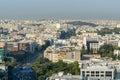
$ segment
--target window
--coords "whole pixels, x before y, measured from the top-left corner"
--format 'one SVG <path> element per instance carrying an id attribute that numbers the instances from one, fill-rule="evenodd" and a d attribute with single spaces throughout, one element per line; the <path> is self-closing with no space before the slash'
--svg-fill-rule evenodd
<path id="1" fill-rule="evenodd" d="M 94 74 L 94 71 L 91 71 L 91 74 Z"/>
<path id="2" fill-rule="evenodd" d="M 89 71 L 85 72 L 88 73 L 89 73 Z"/>
<path id="3" fill-rule="evenodd" d="M 101 71 L 101 73 L 104 73 L 104 71 Z"/>
<path id="4" fill-rule="evenodd" d="M 82 75 L 84 78 L 85 74 L 85 71 L 82 71 Z"/>
<path id="5" fill-rule="evenodd" d="M 100 76 L 99 75 L 99 71 L 96 71 L 96 77 Z"/>
<path id="6" fill-rule="evenodd" d="M 96 73 L 96 77 L 99 77 L 98 73 L 97 75 Z"/>
<path id="7" fill-rule="evenodd" d="M 101 77 L 104 77 L 104 75 L 101 75 Z"/>
<path id="8" fill-rule="evenodd" d="M 96 76 L 93 74 L 91 74 L 91 76 Z"/>
<path id="9" fill-rule="evenodd" d="M 85 71 L 82 71 L 82 73 L 85 73 Z"/>
<path id="10" fill-rule="evenodd" d="M 100 73 L 98 72 L 100 71 L 96 71 L 96 74 Z"/>
<path id="11" fill-rule="evenodd" d="M 88 77 L 89 77 L 89 74 L 85 75 Z"/>
<path id="12" fill-rule="evenodd" d="M 106 71 L 105 76 L 112 77 L 112 71 Z"/>
<path id="13" fill-rule="evenodd" d="M 91 71 L 91 76 L 94 76 L 94 71 Z"/>
<path id="14" fill-rule="evenodd" d="M 75 52 L 72 52 L 72 59 L 76 58 L 75 57 Z"/>

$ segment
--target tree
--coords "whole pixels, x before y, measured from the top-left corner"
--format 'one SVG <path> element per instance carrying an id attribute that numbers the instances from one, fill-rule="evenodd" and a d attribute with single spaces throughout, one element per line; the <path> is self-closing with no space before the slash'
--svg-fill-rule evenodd
<path id="1" fill-rule="evenodd" d="M 87 50 L 85 50 L 85 46 L 83 45 L 81 50 L 81 54 L 87 54 Z"/>
<path id="2" fill-rule="evenodd" d="M 66 63 L 61 60 L 57 61 L 59 62 L 54 63 L 47 60 L 46 58 L 40 57 L 40 58 L 36 60 L 36 62 L 32 64 L 31 68 L 36 72 L 38 76 L 38 80 L 45 80 L 46 77 L 50 77 L 53 73 L 57 73 L 61 71 L 64 71 L 66 75 L 68 73 L 75 75 L 76 75 L 80 74 L 80 70 L 79 65 L 77 61 L 69 64 Z"/>
<path id="3" fill-rule="evenodd" d="M 103 44 L 105 45 L 101 46 L 98 52 L 100 54 L 102 55 L 100 56 L 107 57 L 113 57 L 113 55 L 114 47 L 110 44 Z"/>
<path id="4" fill-rule="evenodd" d="M 73 65 L 72 70 L 72 74 L 75 75 L 79 75 L 80 74 L 80 70 L 79 65 L 77 61 L 76 61 L 72 63 Z"/>
<path id="5" fill-rule="evenodd" d="M 115 48 L 116 50 L 120 50 L 120 47 L 116 46 Z"/>
<path id="6" fill-rule="evenodd" d="M 120 34 L 119 31 L 120 33 L 120 28 L 108 29 L 110 28 L 104 28 L 100 30 L 97 30 L 97 33 L 100 35 L 104 36 L 106 34 L 112 34 L 114 32 L 116 34 Z"/>

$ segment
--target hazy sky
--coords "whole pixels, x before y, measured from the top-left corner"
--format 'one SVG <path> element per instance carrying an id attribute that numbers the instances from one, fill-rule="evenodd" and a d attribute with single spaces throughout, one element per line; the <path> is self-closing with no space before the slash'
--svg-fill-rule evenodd
<path id="1" fill-rule="evenodd" d="M 0 18 L 5 19 L 5 18 L 10 19 L 119 19 L 120 21 L 120 0 L 0 0 Z"/>

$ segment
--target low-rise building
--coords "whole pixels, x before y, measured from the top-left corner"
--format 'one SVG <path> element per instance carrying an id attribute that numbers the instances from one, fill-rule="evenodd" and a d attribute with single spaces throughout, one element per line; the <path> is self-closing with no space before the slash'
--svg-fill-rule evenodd
<path id="1" fill-rule="evenodd" d="M 83 66 L 82 64 L 81 72 L 81 76 L 86 80 L 113 80 L 115 76 L 115 69 L 105 65 L 97 64 L 84 64 Z"/>
<path id="2" fill-rule="evenodd" d="M 114 50 L 114 55 L 119 56 L 120 56 L 120 50 Z"/>
<path id="3" fill-rule="evenodd" d="M 81 55 L 80 50 L 78 50 L 73 47 L 62 47 L 58 49 L 51 48 L 50 50 L 50 46 L 44 53 L 44 57 L 47 58 L 53 62 L 57 62 L 58 60 L 62 60 L 66 62 L 71 62 L 78 61 L 78 63 L 81 59 Z"/>
<path id="4" fill-rule="evenodd" d="M 64 75 L 64 72 L 60 72 L 56 74 L 54 74 L 49 78 L 47 79 L 50 80 L 83 80 L 81 76 L 79 75 L 72 75 L 70 74 Z"/>

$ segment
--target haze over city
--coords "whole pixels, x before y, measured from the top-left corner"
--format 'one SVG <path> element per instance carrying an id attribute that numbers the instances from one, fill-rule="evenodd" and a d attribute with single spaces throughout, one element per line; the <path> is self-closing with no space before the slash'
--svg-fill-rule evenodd
<path id="1" fill-rule="evenodd" d="M 0 3 L 0 80 L 120 80 L 120 15 L 119 17 L 120 12 L 119 7 L 120 0 L 62 0 L 1 0 Z"/>
<path id="2" fill-rule="evenodd" d="M 119 6 L 120 0 L 1 0 L 0 3 L 0 18 L 3 19 L 106 19 L 110 20 L 114 19 L 115 20 L 119 20 L 120 16 L 119 17 L 120 11 L 119 12 L 120 6 L 120 4 Z"/>

